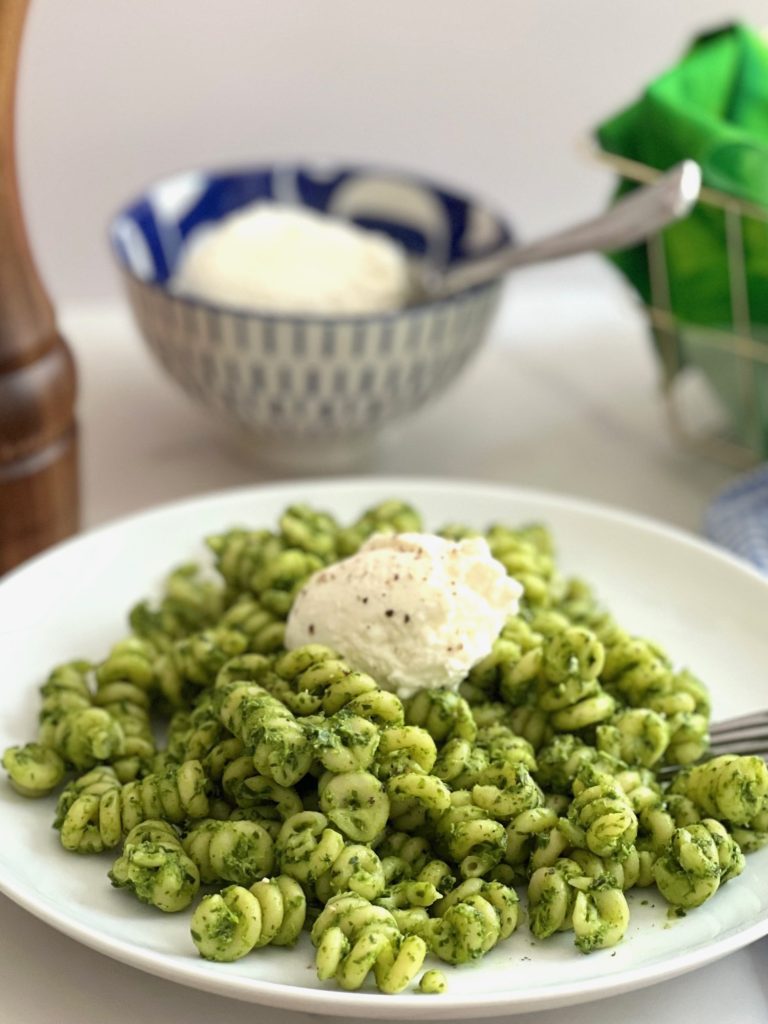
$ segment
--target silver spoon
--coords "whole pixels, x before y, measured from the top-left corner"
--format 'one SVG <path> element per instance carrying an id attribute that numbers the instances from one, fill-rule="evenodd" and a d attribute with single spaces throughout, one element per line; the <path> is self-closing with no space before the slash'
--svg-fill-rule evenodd
<path id="1" fill-rule="evenodd" d="M 695 161 L 685 160 L 663 174 L 652 184 L 637 188 L 600 215 L 533 243 L 508 247 L 488 257 L 466 261 L 444 271 L 434 267 L 421 266 L 415 270 L 414 297 L 421 301 L 443 298 L 473 286 L 496 280 L 512 269 L 589 251 L 609 251 L 627 248 L 648 238 L 669 224 L 686 216 L 697 200 L 701 187 L 701 169 Z"/>

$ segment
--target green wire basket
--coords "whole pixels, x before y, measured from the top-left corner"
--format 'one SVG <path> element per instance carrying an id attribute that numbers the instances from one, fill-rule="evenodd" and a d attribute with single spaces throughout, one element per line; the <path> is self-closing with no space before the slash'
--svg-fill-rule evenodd
<path id="1" fill-rule="evenodd" d="M 768 325 L 752 322 L 744 238 L 748 233 L 753 252 L 756 239 L 768 249 L 768 209 L 711 188 L 703 188 L 695 211 L 719 221 L 717 234 L 722 240 L 722 286 L 728 311 L 727 322 L 716 325 L 697 323 L 675 311 L 681 303 L 675 301 L 683 284 L 675 280 L 669 270 L 669 254 L 674 226 L 650 238 L 643 248 L 647 266 L 647 284 L 644 302 L 660 362 L 662 387 L 672 428 L 681 441 L 717 459 L 735 466 L 746 466 L 768 456 Z M 621 156 L 600 151 L 598 156 L 627 182 L 640 184 L 655 181 L 661 171 Z M 708 416 L 701 417 L 701 384 L 707 393 Z M 695 391 L 699 402 L 690 403 L 690 395 Z"/>

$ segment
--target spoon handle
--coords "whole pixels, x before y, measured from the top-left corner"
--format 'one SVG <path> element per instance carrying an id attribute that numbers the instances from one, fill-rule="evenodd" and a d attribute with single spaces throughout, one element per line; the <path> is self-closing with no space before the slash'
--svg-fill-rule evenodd
<path id="1" fill-rule="evenodd" d="M 491 281 L 518 267 L 561 258 L 588 251 L 612 251 L 630 247 L 649 237 L 671 223 L 686 216 L 698 198 L 701 186 L 701 173 L 698 163 L 686 159 L 659 177 L 654 183 L 634 190 L 598 216 L 536 242 L 502 250 L 489 257 L 461 264 L 433 279 L 430 290 L 441 295 L 450 295 L 471 286 Z"/>

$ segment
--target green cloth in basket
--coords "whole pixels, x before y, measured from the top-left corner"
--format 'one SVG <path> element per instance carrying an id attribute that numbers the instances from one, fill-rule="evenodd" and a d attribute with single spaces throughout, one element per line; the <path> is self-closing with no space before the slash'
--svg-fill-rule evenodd
<path id="1" fill-rule="evenodd" d="M 599 126 L 597 136 L 603 150 L 664 170 L 685 158 L 693 158 L 701 165 L 704 185 L 768 209 L 768 38 L 744 26 L 736 25 L 698 37 L 680 62 L 648 86 L 638 101 Z M 734 327 L 727 259 L 725 216 L 721 210 L 700 203 L 689 217 L 665 232 L 667 267 L 672 311 L 680 321 L 709 328 Z M 768 340 L 768 222 L 746 216 L 742 222 L 749 313 L 759 335 L 763 326 Z M 681 331 L 685 360 L 701 366 L 732 415 L 743 409 L 741 377 L 728 362 L 727 354 L 712 351 L 708 344 L 698 345 L 708 331 Z M 651 301 L 647 252 L 644 246 L 610 256 L 647 302 Z M 635 187 L 624 181 L 619 191 Z"/>

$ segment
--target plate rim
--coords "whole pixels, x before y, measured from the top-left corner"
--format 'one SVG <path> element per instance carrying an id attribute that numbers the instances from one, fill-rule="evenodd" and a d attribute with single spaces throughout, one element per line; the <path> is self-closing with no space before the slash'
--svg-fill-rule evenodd
<path id="1" fill-rule="evenodd" d="M 222 973 L 219 977 L 196 969 L 198 961 L 178 959 L 174 954 L 159 954 L 70 919 L 65 912 L 0 872 L 0 891 L 44 923 L 93 950 L 138 969 L 185 986 L 275 1008 L 326 1015 L 347 1016 L 364 1015 L 372 1019 L 452 1019 L 472 1013 L 475 1017 L 522 1013 L 597 1000 L 656 984 L 703 966 L 744 947 L 768 934 L 768 915 L 741 931 L 672 955 L 667 961 L 626 969 L 614 977 L 591 978 L 581 982 L 570 981 L 540 989 L 521 999 L 502 992 L 482 993 L 433 1002 L 421 993 L 403 993 L 394 998 L 382 994 L 296 986 Z M 57 544 L 17 567 L 0 580 L 2 592 L 18 578 L 65 551 L 111 532 L 118 533 L 134 524 L 195 506 L 286 498 L 286 504 L 311 494 L 359 493 L 364 502 L 364 491 L 405 495 L 417 505 L 421 494 L 449 491 L 497 500 L 523 501 L 625 525 L 684 545 L 704 557 L 715 560 L 768 589 L 768 580 L 745 560 L 682 528 L 617 506 L 547 490 L 476 480 L 423 476 L 377 476 L 373 475 L 289 480 L 202 492 L 123 515 Z"/>

